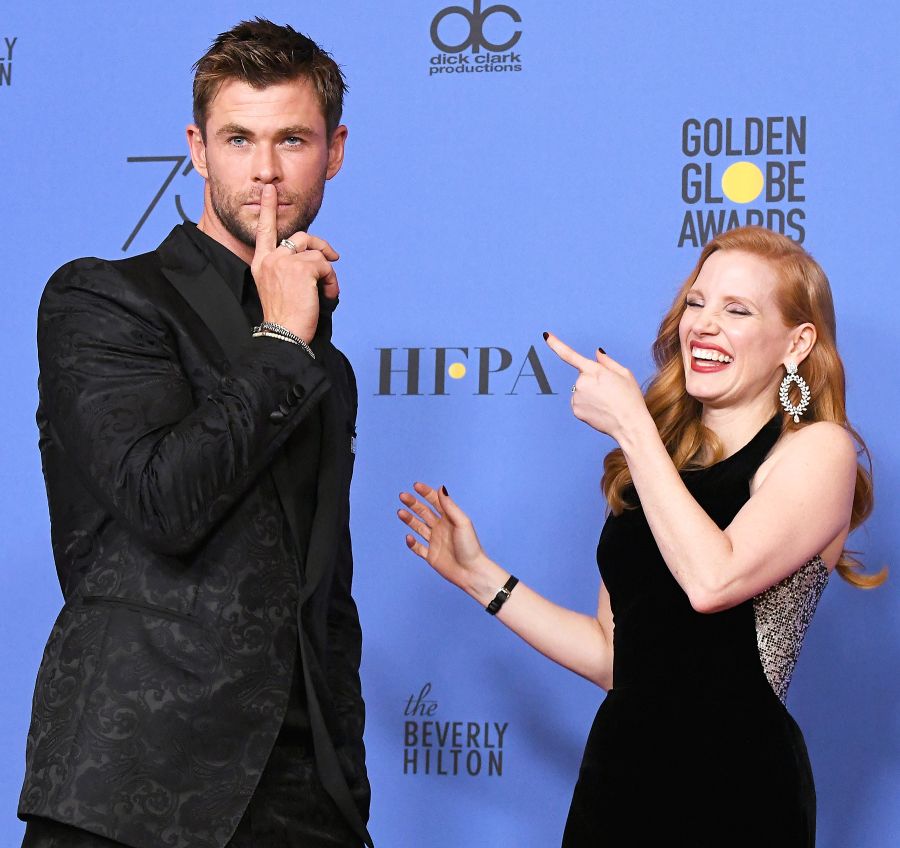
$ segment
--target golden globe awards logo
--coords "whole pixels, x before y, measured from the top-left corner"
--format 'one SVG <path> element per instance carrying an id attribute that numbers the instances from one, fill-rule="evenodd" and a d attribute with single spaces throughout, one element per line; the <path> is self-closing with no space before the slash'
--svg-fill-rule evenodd
<path id="1" fill-rule="evenodd" d="M 0 46 L 0 87 L 10 87 L 12 84 L 12 68 L 14 48 L 18 39 L 15 37 L 4 37 L 4 44 Z"/>
<path id="2" fill-rule="evenodd" d="M 531 345 L 523 352 L 496 346 L 473 347 L 463 346 L 431 347 L 376 348 L 379 355 L 379 381 L 378 396 L 439 396 L 451 394 L 451 390 L 484 396 L 499 394 L 512 395 L 526 394 L 555 395 L 535 346 Z"/>
<path id="3" fill-rule="evenodd" d="M 429 76 L 456 76 L 466 74 L 479 74 L 511 72 L 520 72 L 522 68 L 521 54 L 513 50 L 523 33 L 514 26 L 522 21 L 519 13 L 509 5 L 497 3 L 482 9 L 482 0 L 471 0 L 471 7 L 453 5 L 439 10 L 432 20 L 430 30 L 431 41 L 440 52 L 430 57 L 428 69 Z"/>
<path id="4" fill-rule="evenodd" d="M 404 720 L 403 775 L 478 776 L 502 777 L 504 746 L 509 722 L 442 720 L 437 715 L 439 706 L 437 700 L 431 697 L 432 684 L 427 681 L 417 694 L 411 694 L 403 707 Z"/>
<path id="5" fill-rule="evenodd" d="M 807 140 L 806 116 L 770 116 L 766 117 L 688 119 L 682 124 L 681 147 L 685 160 L 681 177 L 681 194 L 685 207 L 677 246 L 700 247 L 719 233 L 745 225 L 763 226 L 788 236 L 801 244 L 805 238 L 805 160 Z"/>

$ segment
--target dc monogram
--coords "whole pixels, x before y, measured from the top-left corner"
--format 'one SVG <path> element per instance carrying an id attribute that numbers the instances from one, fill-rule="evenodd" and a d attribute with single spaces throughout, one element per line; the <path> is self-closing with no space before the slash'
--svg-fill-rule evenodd
<path id="1" fill-rule="evenodd" d="M 522 37 L 522 30 L 513 27 L 522 21 L 519 13 L 509 5 L 497 3 L 482 9 L 482 0 L 473 0 L 471 9 L 461 5 L 449 6 L 438 11 L 432 20 L 430 30 L 431 42 L 441 51 L 429 59 L 429 76 L 451 76 L 470 73 L 483 74 L 502 72 L 518 72 L 523 69 L 521 54 L 512 50 Z M 490 39 L 503 37 L 510 33 L 507 39 L 500 44 Z M 489 20 L 488 29 L 492 34 L 489 38 L 485 33 L 486 24 Z M 489 19 L 500 18 L 499 22 Z"/>
<path id="2" fill-rule="evenodd" d="M 438 12 L 432 20 L 431 29 L 431 38 L 436 47 L 446 53 L 459 53 L 471 47 L 473 53 L 479 53 L 481 46 L 492 52 L 500 52 L 511 49 L 521 37 L 521 30 L 515 30 L 511 37 L 500 45 L 487 40 L 484 34 L 484 22 L 493 15 L 502 14 L 508 16 L 514 23 L 521 23 L 521 18 L 517 11 L 508 5 L 502 4 L 493 5 L 483 10 L 481 8 L 481 0 L 473 0 L 473 7 L 471 11 L 461 6 L 449 6 Z M 469 27 L 468 37 L 459 44 L 451 45 L 443 41 L 439 34 L 440 25 L 444 19 L 454 15 L 462 16 L 467 22 Z"/>

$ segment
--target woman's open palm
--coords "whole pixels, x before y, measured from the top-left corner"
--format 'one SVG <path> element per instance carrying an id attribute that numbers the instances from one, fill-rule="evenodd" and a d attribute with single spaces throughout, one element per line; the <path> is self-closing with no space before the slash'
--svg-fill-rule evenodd
<path id="1" fill-rule="evenodd" d="M 447 580 L 464 589 L 468 586 L 468 579 L 478 561 L 484 554 L 471 520 L 451 499 L 444 488 L 439 491 L 422 483 L 415 483 L 413 487 L 417 496 L 403 491 L 399 497 L 406 509 L 398 510 L 398 516 L 422 541 L 411 534 L 406 535 L 406 544 L 416 554 L 426 561 Z"/>

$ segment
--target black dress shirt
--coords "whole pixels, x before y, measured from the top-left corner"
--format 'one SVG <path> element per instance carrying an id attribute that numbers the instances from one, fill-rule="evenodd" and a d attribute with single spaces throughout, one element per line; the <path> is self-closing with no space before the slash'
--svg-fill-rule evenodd
<path id="1" fill-rule="evenodd" d="M 224 280 L 241 305 L 251 327 L 256 326 L 262 321 L 262 309 L 255 284 L 249 265 L 225 246 L 202 231 L 194 223 L 186 223 L 183 228 L 193 242 L 203 253 Z"/>
<path id="2" fill-rule="evenodd" d="M 262 309 L 254 279 L 249 265 L 225 246 L 202 231 L 194 223 L 186 223 L 184 228 L 188 235 L 222 277 L 240 304 L 250 327 L 257 326 L 263 319 Z M 303 686 L 298 651 L 288 708 L 277 744 L 306 747 L 311 743 L 309 732 L 310 727 Z M 299 511 L 297 524 L 307 544 L 316 508 L 318 468 L 307 465 L 298 469 L 297 488 Z M 321 438 L 321 418 L 319 410 L 314 409 L 298 431 L 283 447 L 290 457 L 292 443 L 296 438 L 315 439 L 318 444 Z M 301 567 L 307 551 L 298 551 Z"/>

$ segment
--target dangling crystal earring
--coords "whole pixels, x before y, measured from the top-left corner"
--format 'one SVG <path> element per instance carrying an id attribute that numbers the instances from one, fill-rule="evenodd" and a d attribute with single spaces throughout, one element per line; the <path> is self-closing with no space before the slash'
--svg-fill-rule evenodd
<path id="1" fill-rule="evenodd" d="M 785 365 L 787 372 L 780 385 L 779 392 L 779 398 L 785 412 L 793 418 L 794 423 L 799 423 L 799 417 L 804 414 L 810 403 L 811 395 L 809 387 L 805 380 L 798 374 L 796 363 L 791 360 Z M 796 383 L 801 394 L 800 405 L 794 406 L 791 402 L 788 393 L 791 383 Z"/>

